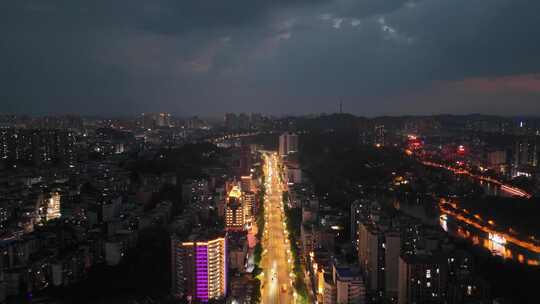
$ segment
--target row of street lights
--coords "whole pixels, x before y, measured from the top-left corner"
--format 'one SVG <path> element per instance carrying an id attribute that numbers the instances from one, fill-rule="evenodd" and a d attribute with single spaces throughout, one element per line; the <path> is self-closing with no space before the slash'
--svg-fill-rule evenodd
<path id="1" fill-rule="evenodd" d="M 294 283 L 295 275 L 292 270 L 293 266 L 293 259 L 291 249 L 290 250 L 289 232 L 287 229 L 286 219 L 284 207 L 284 202 L 282 198 L 280 198 L 280 209 L 283 228 L 283 233 L 285 237 L 285 243 L 287 248 L 286 252 L 287 256 L 287 260 L 289 267 L 289 280 L 290 286 L 293 291 L 294 302 L 296 302 L 297 297 L 297 293 L 294 289 Z M 274 153 L 274 160 L 276 164 L 277 169 L 277 157 Z M 281 185 L 278 185 L 278 188 L 281 189 Z"/>
<path id="2" fill-rule="evenodd" d="M 295 275 L 293 271 L 292 272 L 293 262 L 292 253 L 290 248 L 289 233 L 287 229 L 286 220 L 285 221 L 284 203 L 282 198 L 280 198 L 280 204 L 279 209 L 280 209 L 283 228 L 284 241 L 287 248 L 286 250 L 287 260 L 289 267 L 289 281 L 290 289 L 293 290 L 293 294 L 294 302 L 298 301 L 297 300 L 297 293 L 294 289 L 294 283 Z M 268 179 L 266 182 L 266 186 L 268 191 L 265 195 L 264 199 L 267 204 L 269 200 L 269 196 L 272 191 L 272 187 L 274 182 L 272 179 L 274 172 L 277 174 L 278 169 L 277 162 L 278 162 L 276 153 L 274 153 L 270 157 L 267 153 L 265 156 L 267 165 Z M 265 228 L 264 235 L 264 239 L 267 240 L 268 238 L 268 228 Z M 268 223 L 269 217 L 269 213 L 265 211 L 265 218 Z M 278 189 L 281 189 L 278 184 Z"/>

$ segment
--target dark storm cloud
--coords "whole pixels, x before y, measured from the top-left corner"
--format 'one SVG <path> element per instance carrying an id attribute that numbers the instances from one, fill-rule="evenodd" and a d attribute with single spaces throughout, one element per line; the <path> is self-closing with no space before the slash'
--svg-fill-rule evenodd
<path id="1" fill-rule="evenodd" d="M 540 95 L 534 79 L 540 72 L 540 19 L 535 15 L 540 9 L 540 2 L 523 0 L 317 0 L 276 1 L 262 0 L 212 1 L 208 0 L 145 0 L 89 1 L 45 0 L 22 1 L 8 0 L 0 4 L 1 34 L 0 51 L 1 111 L 115 113 L 161 110 L 179 113 L 218 113 L 226 111 L 313 112 L 334 110 L 332 104 L 340 98 L 345 98 L 346 109 L 361 114 L 456 112 L 478 111 L 488 101 L 494 104 L 485 110 L 509 113 L 503 109 L 519 99 L 515 112 L 532 110 Z M 498 88 L 486 93 L 478 88 Z M 459 100 L 449 107 L 448 101 Z"/>
<path id="2" fill-rule="evenodd" d="M 442 100 L 437 94 L 415 95 L 419 102 L 412 102 L 407 96 L 425 91 L 425 87 L 431 88 L 433 81 L 458 81 L 471 77 L 483 77 L 490 78 L 516 74 L 538 73 L 540 60 L 536 56 L 539 50 L 540 19 L 534 16 L 540 4 L 529 1 L 440 1 L 401 2 L 401 6 L 389 6 L 387 10 L 366 16 L 363 11 L 356 14 L 354 9 L 346 10 L 347 14 L 334 13 L 331 5 L 323 8 L 328 11 L 321 16 L 330 24 L 325 28 L 316 28 L 291 41 L 281 52 L 281 56 L 264 69 L 278 69 L 274 75 L 263 74 L 264 81 L 255 81 L 260 85 L 275 82 L 292 94 L 300 92 L 321 104 L 336 103 L 339 97 L 344 97 L 350 109 L 356 112 L 373 114 L 390 113 L 432 113 L 442 111 L 479 111 L 474 103 L 485 105 L 476 94 L 459 91 L 444 90 L 449 95 Z M 537 108 L 539 92 L 528 92 L 528 98 L 523 99 L 525 91 L 516 94 L 490 95 L 492 106 L 484 107 L 484 112 L 507 108 L 498 113 L 518 113 Z M 514 107 L 517 99 L 527 101 L 527 107 Z M 356 1 L 342 1 L 342 8 L 347 2 L 354 8 Z M 447 103 L 454 98 L 457 102 Z M 386 99 L 393 102 L 380 102 Z"/>

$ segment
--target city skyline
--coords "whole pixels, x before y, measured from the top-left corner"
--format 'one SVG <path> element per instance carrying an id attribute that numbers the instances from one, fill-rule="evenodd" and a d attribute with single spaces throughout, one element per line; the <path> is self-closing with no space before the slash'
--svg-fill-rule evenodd
<path id="1" fill-rule="evenodd" d="M 372 1 L 335 0 L 305 1 L 239 1 L 221 4 L 190 0 L 179 3 L 163 0 L 147 3 L 143 1 L 95 2 L 89 4 L 52 1 L 6 1 L 0 14 L 6 25 L 0 30 L 5 42 L 0 48 L 1 79 L 3 83 L 1 112 L 10 113 L 53 114 L 68 113 L 125 115 L 146 112 L 154 109 L 184 115 L 215 115 L 230 112 L 261 112 L 271 114 L 337 112 L 340 99 L 344 104 L 344 112 L 365 116 L 406 114 L 473 113 L 516 115 L 539 115 L 540 81 L 540 60 L 534 55 L 540 48 L 540 43 L 532 37 L 538 36 L 540 24 L 534 13 L 540 4 L 523 1 L 422 1 L 400 0 Z"/>
<path id="2" fill-rule="evenodd" d="M 414 304 L 537 304 L 536 286 L 540 279 L 540 24 L 540 0 L 111 0 L 0 0 L 0 6 L 0 228 L 0 304 Z"/>
<path id="3" fill-rule="evenodd" d="M 379 304 L 446 303 L 450 304 L 535 303 L 534 286 L 540 276 L 540 227 L 537 216 L 540 206 L 540 119 L 511 119 L 473 115 L 366 119 L 347 115 L 275 118 L 257 114 L 228 113 L 221 124 L 210 124 L 198 117 L 183 120 L 161 111 L 123 119 L 99 119 L 75 116 L 33 118 L 0 115 L 0 246 L 4 254 L 0 255 L 0 302 L 12 303 L 187 303 L 324 303 Z"/>

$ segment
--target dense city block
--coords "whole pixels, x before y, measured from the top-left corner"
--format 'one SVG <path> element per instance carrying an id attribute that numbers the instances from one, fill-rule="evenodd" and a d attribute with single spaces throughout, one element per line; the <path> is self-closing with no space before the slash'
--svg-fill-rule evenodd
<path id="1" fill-rule="evenodd" d="M 392 117 L 368 119 L 345 114 L 304 117 L 274 117 L 257 114 L 226 114 L 224 121 L 174 117 L 168 113 L 146 114 L 132 118 L 103 118 L 72 116 L 39 117 L 1 116 L 0 226 L 1 234 L 0 300 L 9 303 L 397 303 L 533 303 L 534 284 L 540 277 L 540 227 L 537 222 L 540 184 L 540 120 L 522 120 L 478 115 L 468 116 Z"/>

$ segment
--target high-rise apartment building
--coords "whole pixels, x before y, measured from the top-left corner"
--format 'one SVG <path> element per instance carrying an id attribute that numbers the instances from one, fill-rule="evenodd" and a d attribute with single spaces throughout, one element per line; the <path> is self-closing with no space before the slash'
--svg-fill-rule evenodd
<path id="1" fill-rule="evenodd" d="M 400 233 L 396 231 L 385 233 L 385 243 L 384 241 L 385 249 L 385 259 L 384 272 L 385 282 L 384 286 L 385 294 L 388 298 L 395 299 L 397 300 L 398 292 L 399 268 L 399 257 L 401 253 L 401 240 Z"/>
<path id="2" fill-rule="evenodd" d="M 242 113 L 238 115 L 238 126 L 240 130 L 248 130 L 250 127 L 250 119 L 249 115 L 245 113 Z"/>
<path id="3" fill-rule="evenodd" d="M 225 226 L 227 231 L 238 231 L 243 230 L 245 222 L 244 207 L 242 196 L 242 192 L 238 186 L 234 186 L 230 191 L 227 198 L 225 210 Z"/>
<path id="4" fill-rule="evenodd" d="M 332 276 L 326 276 L 325 279 L 323 299 L 323 304 L 341 304 L 356 303 L 363 304 L 366 300 L 366 289 L 362 278 L 360 274 L 356 269 L 349 267 L 338 267 L 333 264 Z"/>
<path id="5" fill-rule="evenodd" d="M 390 298 L 396 298 L 398 290 L 398 261 L 401 251 L 401 237 L 399 232 L 387 228 L 381 229 L 377 226 L 366 223 L 360 222 L 357 234 L 359 264 L 367 280 L 366 284 L 369 290 L 378 292 Z"/>
<path id="6" fill-rule="evenodd" d="M 250 191 L 246 192 L 243 192 L 242 197 L 243 204 L 244 208 L 244 218 L 245 223 L 250 223 L 252 220 L 254 212 L 255 202 L 255 193 L 254 193 Z"/>
<path id="7" fill-rule="evenodd" d="M 384 285 L 385 281 L 384 274 L 386 258 L 385 251 L 385 243 L 384 234 L 376 227 L 372 226 L 368 226 L 367 241 L 368 252 L 367 261 L 367 267 L 366 269 L 368 281 L 368 285 L 369 289 L 374 291 L 381 292 L 384 290 Z"/>
<path id="8" fill-rule="evenodd" d="M 167 113 L 143 113 L 142 116 L 142 120 L 141 124 L 143 128 L 148 129 L 160 128 L 169 127 L 171 126 L 171 114 Z"/>
<path id="9" fill-rule="evenodd" d="M 46 221 L 48 221 L 62 217 L 61 216 L 61 197 L 59 193 L 57 192 L 53 192 L 48 199 L 47 204 L 46 217 Z"/>
<path id="10" fill-rule="evenodd" d="M 241 188 L 242 192 L 247 192 L 252 191 L 252 176 L 250 175 L 246 175 L 248 176 L 241 176 Z"/>
<path id="11" fill-rule="evenodd" d="M 64 130 L 46 129 L 4 129 L 0 131 L 0 159 L 8 163 L 13 164 L 21 163 L 27 165 L 39 165 L 56 163 L 67 164 L 73 164 L 75 160 L 74 144 L 75 140 L 73 132 Z"/>
<path id="12" fill-rule="evenodd" d="M 239 129 L 239 124 L 237 115 L 234 113 L 226 113 L 225 116 L 225 128 L 230 131 L 237 130 Z"/>
<path id="13" fill-rule="evenodd" d="M 498 166 L 504 164 L 506 164 L 507 160 L 507 155 L 505 150 L 496 150 L 494 151 L 489 151 L 487 154 L 487 159 L 488 165 L 492 167 L 494 166 Z"/>
<path id="14" fill-rule="evenodd" d="M 294 153 L 298 152 L 298 135 L 292 133 L 286 132 L 279 137 L 279 153 L 281 156 L 285 156 Z"/>
<path id="15" fill-rule="evenodd" d="M 513 177 L 522 176 L 530 177 L 534 175 L 537 167 L 540 165 L 540 141 L 537 137 L 523 137 L 518 139 L 515 143 L 513 158 L 512 163 L 512 168 L 511 173 Z"/>
<path id="16" fill-rule="evenodd" d="M 515 144 L 513 164 L 514 164 L 514 167 L 523 166 L 538 166 L 539 164 L 540 151 L 537 138 L 522 138 L 517 140 Z"/>
<path id="17" fill-rule="evenodd" d="M 170 127 L 171 125 L 171 114 L 167 113 L 160 113 L 156 114 L 156 126 L 159 127 Z"/>
<path id="18" fill-rule="evenodd" d="M 399 258 L 399 279 L 398 304 L 421 303 L 442 303 L 446 296 L 446 288 L 447 282 L 446 269 L 444 256 L 428 254 L 424 255 L 404 255 Z"/>
<path id="19" fill-rule="evenodd" d="M 489 289 L 484 280 L 475 273 L 472 258 L 468 253 L 458 250 L 451 250 L 449 251 L 428 251 L 418 252 L 414 254 L 404 254 L 399 257 L 398 304 L 423 303 L 447 303 L 451 304 L 466 303 L 489 303 Z"/>
<path id="20" fill-rule="evenodd" d="M 356 271 L 347 267 L 348 268 L 338 268 L 334 267 L 334 279 L 337 289 L 336 295 L 337 299 L 336 303 L 340 304 L 349 303 L 364 303 L 365 301 L 366 290 L 362 279 L 359 273 Z"/>
<path id="21" fill-rule="evenodd" d="M 190 301 L 205 302 L 209 300 L 224 298 L 226 296 L 227 278 L 227 244 L 225 235 L 217 235 L 195 233 L 183 240 L 176 236 L 172 238 L 172 294 L 176 297 Z"/>
<path id="22" fill-rule="evenodd" d="M 352 201 L 350 208 L 350 230 L 351 242 L 356 249 L 358 250 L 359 240 L 359 228 L 361 217 L 361 213 L 363 205 L 364 202 L 360 201 L 361 200 L 357 200 L 353 202 Z"/>
<path id="23" fill-rule="evenodd" d="M 376 125 L 374 128 L 374 141 L 376 146 L 384 146 L 386 143 L 386 130 L 384 125 Z"/>
<path id="24" fill-rule="evenodd" d="M 263 125 L 263 118 L 262 114 L 258 113 L 252 113 L 250 117 L 250 124 L 252 129 L 260 129 Z"/>
<path id="25" fill-rule="evenodd" d="M 252 160 L 251 147 L 248 145 L 242 145 L 240 149 L 239 170 L 239 175 L 242 176 L 246 176 L 250 175 L 250 171 L 252 166 Z"/>

